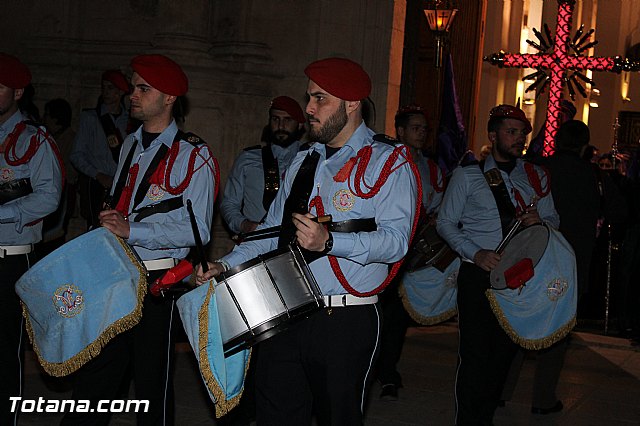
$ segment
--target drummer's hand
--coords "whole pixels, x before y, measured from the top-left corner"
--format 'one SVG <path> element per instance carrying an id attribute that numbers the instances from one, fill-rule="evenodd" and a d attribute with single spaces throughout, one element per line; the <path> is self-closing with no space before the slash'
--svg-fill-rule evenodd
<path id="1" fill-rule="evenodd" d="M 126 239 L 128 239 L 130 235 L 130 224 L 124 217 L 121 213 L 116 210 L 104 210 L 99 213 L 99 218 L 101 226 L 106 228 L 116 235 Z"/>
<path id="2" fill-rule="evenodd" d="M 259 224 L 259 223 L 251 221 L 247 219 L 246 219 L 244 220 L 243 220 L 240 226 L 240 231 L 245 234 L 251 232 L 255 230 Z"/>
<path id="3" fill-rule="evenodd" d="M 311 251 L 322 252 L 325 247 L 325 243 L 329 237 L 329 233 L 324 225 L 318 223 L 311 220 L 314 216 L 309 213 L 302 215 L 297 213 L 293 213 L 293 222 L 296 228 L 296 234 L 297 242 L 301 247 Z"/>
<path id="4" fill-rule="evenodd" d="M 482 269 L 486 271 L 490 271 L 494 269 L 497 265 L 500 260 L 501 256 L 495 252 L 491 250 L 481 249 L 474 255 L 473 262 Z"/>
<path id="5" fill-rule="evenodd" d="M 525 211 L 518 216 L 518 219 L 521 220 L 523 225 L 528 226 L 542 223 L 542 221 L 537 210 L 536 206 L 528 206 Z"/>
<path id="6" fill-rule="evenodd" d="M 201 285 L 207 282 L 212 278 L 217 276 L 222 273 L 225 269 L 221 263 L 217 262 L 207 262 L 208 266 L 208 271 L 203 273 L 203 269 L 201 264 L 198 264 L 195 270 L 196 277 L 196 281 L 197 285 Z"/>

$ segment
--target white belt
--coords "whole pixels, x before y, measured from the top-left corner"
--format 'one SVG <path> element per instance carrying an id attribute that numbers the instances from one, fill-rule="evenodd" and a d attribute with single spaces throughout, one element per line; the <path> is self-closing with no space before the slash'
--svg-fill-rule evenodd
<path id="1" fill-rule="evenodd" d="M 171 258 L 163 258 L 159 259 L 149 260 L 142 261 L 147 271 L 153 271 L 158 270 L 169 269 L 173 267 L 178 263 L 177 259 Z"/>
<path id="2" fill-rule="evenodd" d="M 33 252 L 33 244 L 28 244 L 26 245 L 18 245 L 4 246 L 0 246 L 0 258 L 4 258 L 5 256 L 16 255 L 27 254 Z"/>
<path id="3" fill-rule="evenodd" d="M 342 307 L 359 305 L 363 305 L 374 304 L 379 300 L 377 295 L 366 297 L 359 297 L 349 294 L 342 294 L 340 295 L 329 295 L 331 296 L 324 295 L 323 297 L 326 307 Z"/>

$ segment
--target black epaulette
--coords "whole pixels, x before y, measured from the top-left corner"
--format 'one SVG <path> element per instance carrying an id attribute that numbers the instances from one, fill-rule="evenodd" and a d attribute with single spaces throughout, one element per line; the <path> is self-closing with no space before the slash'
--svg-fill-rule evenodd
<path id="1" fill-rule="evenodd" d="M 189 143 L 194 146 L 199 146 L 207 143 L 205 141 L 195 134 L 190 132 L 184 133 L 186 132 L 179 131 L 181 135 L 180 139 L 181 139 Z"/>
<path id="2" fill-rule="evenodd" d="M 477 166 L 481 163 L 477 160 L 472 160 L 474 161 L 471 161 L 462 165 L 462 167 L 475 166 Z"/>
<path id="3" fill-rule="evenodd" d="M 373 140 L 379 142 L 394 146 L 400 142 L 396 139 L 389 136 L 381 133 L 382 134 L 377 134 L 373 136 Z"/>
<path id="4" fill-rule="evenodd" d="M 257 145 L 256 145 L 244 148 L 243 150 L 245 151 L 249 151 L 259 149 L 263 148 L 261 147 L 263 146 L 259 144 Z"/>

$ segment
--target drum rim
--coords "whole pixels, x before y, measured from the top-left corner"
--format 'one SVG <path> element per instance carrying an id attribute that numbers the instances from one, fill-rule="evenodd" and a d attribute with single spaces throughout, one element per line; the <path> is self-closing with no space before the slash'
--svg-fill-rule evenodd
<path id="1" fill-rule="evenodd" d="M 287 252 L 291 252 L 295 256 L 294 251 L 289 247 L 283 247 L 266 253 L 258 256 L 252 259 L 237 265 L 220 274 L 220 278 L 219 281 L 227 280 L 240 272 L 242 272 L 254 266 L 262 263 L 266 260 L 268 260 Z"/>

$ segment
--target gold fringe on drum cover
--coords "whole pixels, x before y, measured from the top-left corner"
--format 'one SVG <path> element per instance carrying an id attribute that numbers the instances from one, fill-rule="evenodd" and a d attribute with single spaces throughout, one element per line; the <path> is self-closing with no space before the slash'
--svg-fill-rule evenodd
<path id="1" fill-rule="evenodd" d="M 121 318 L 106 328 L 102 334 L 94 341 L 86 346 L 85 348 L 69 359 L 61 363 L 51 363 L 44 360 L 33 336 L 33 330 L 25 303 L 21 301 L 27 332 L 31 343 L 40 363 L 46 372 L 52 376 L 61 377 L 68 375 L 76 371 L 86 363 L 100 354 L 102 348 L 106 346 L 109 341 L 116 336 L 134 327 L 140 320 L 142 316 L 142 307 L 144 298 L 147 292 L 147 284 L 146 271 L 142 265 L 138 260 L 131 247 L 119 237 L 116 238 L 133 264 L 137 266 L 140 274 L 137 286 L 137 303 L 135 309 L 129 314 Z"/>
<path id="2" fill-rule="evenodd" d="M 231 399 L 226 400 L 225 394 L 215 378 L 207 358 L 207 346 L 209 330 L 209 303 L 215 290 L 214 284 L 210 280 L 208 291 L 206 297 L 198 314 L 199 332 L 199 341 L 198 345 L 199 349 L 198 360 L 201 374 L 208 389 L 215 398 L 216 417 L 219 418 L 225 415 L 231 410 L 239 404 L 244 389 Z M 250 363 L 251 351 L 249 351 L 249 358 L 246 363 L 245 370 L 245 377 Z"/>
<path id="3" fill-rule="evenodd" d="M 484 293 L 489 301 L 491 308 L 500 325 L 507 334 L 515 343 L 524 348 L 530 350 L 535 350 L 546 349 L 567 336 L 576 324 L 576 316 L 574 315 L 567 323 L 560 327 L 550 335 L 540 339 L 526 339 L 518 335 L 511 325 L 509 323 L 491 289 L 489 289 Z"/>
<path id="4" fill-rule="evenodd" d="M 452 318 L 457 314 L 457 308 L 450 309 L 438 315 L 432 316 L 424 316 L 417 312 L 412 306 L 405 289 L 404 285 L 400 283 L 398 291 L 404 307 L 407 312 L 412 319 L 421 325 L 427 326 L 439 324 Z"/>

